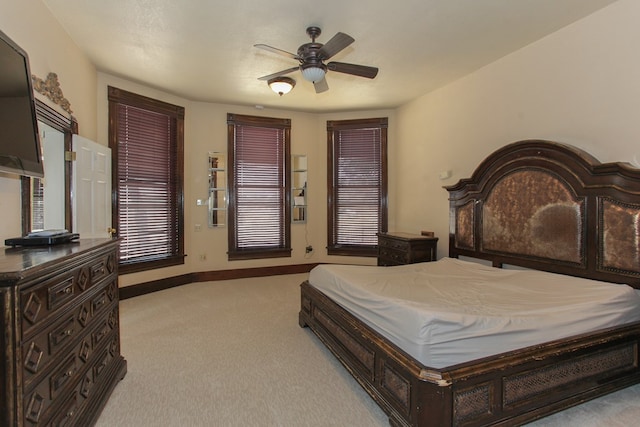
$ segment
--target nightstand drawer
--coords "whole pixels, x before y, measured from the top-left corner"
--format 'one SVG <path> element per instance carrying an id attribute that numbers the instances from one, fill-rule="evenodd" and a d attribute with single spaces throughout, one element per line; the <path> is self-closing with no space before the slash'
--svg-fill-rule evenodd
<path id="1" fill-rule="evenodd" d="M 381 259 L 385 261 L 385 264 L 378 264 L 381 265 L 401 265 L 410 263 L 408 256 L 408 251 L 395 250 L 388 248 L 379 248 L 378 257 L 379 255 L 379 260 Z"/>
<path id="2" fill-rule="evenodd" d="M 401 240 L 390 238 L 379 238 L 378 245 L 380 249 L 386 249 L 403 251 L 407 252 L 410 248 L 410 242 L 405 240 Z"/>
<path id="3" fill-rule="evenodd" d="M 378 265 L 383 266 L 400 265 L 421 262 L 435 261 L 437 253 L 437 244 L 438 238 L 434 237 L 429 237 L 405 233 L 393 232 L 395 233 L 378 233 Z"/>

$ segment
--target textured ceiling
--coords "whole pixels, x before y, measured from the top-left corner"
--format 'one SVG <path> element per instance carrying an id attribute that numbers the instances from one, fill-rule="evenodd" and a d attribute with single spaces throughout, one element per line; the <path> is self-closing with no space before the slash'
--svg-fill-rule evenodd
<path id="1" fill-rule="evenodd" d="M 449 83 L 614 2 L 609 0 L 325 0 L 321 2 L 301 0 L 237 1 L 186 0 L 43 0 L 74 41 L 95 64 L 98 70 L 144 84 L 191 100 L 323 112 L 393 108 Z M 311 42 L 304 30 L 313 24 L 323 30 L 316 42 L 325 43 L 339 31 L 354 37 L 356 41 L 330 60 L 378 67 L 380 71 L 374 80 L 329 71 L 326 77 L 330 90 L 316 95 L 312 84 L 302 79 L 299 71 L 288 74 L 298 82 L 292 92 L 281 97 L 271 91 L 258 77 L 296 66 L 296 61 L 253 47 L 260 42 L 295 54 L 301 44 Z"/>

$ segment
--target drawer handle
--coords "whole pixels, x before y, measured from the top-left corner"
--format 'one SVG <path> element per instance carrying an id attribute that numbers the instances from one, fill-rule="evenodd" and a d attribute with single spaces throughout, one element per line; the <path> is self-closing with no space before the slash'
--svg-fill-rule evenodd
<path id="1" fill-rule="evenodd" d="M 69 329 L 69 330 L 64 331 L 64 335 L 71 336 L 73 334 L 73 330 Z"/>
<path id="2" fill-rule="evenodd" d="M 67 377 L 71 377 L 72 376 L 74 372 L 73 370 L 71 370 L 67 371 L 64 375 Z"/>
<path id="3" fill-rule="evenodd" d="M 106 267 L 105 266 L 101 264 L 100 266 L 94 266 L 93 270 L 92 270 L 94 275 L 99 276 L 106 275 L 107 273 Z"/>
<path id="4" fill-rule="evenodd" d="M 73 290 L 69 287 L 67 287 L 66 289 L 65 287 L 64 293 L 66 294 L 70 294 L 72 291 Z"/>

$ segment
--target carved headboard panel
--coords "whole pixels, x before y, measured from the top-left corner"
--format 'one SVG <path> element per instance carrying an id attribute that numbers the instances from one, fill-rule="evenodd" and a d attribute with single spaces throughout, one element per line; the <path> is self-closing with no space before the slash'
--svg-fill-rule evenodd
<path id="1" fill-rule="evenodd" d="M 508 145 L 491 154 L 480 164 L 471 177 L 446 188 L 450 195 L 450 228 L 449 255 L 453 257 L 466 256 L 490 260 L 496 266 L 508 264 L 620 283 L 628 283 L 640 289 L 640 171 L 625 163 L 611 163 L 603 164 L 587 153 L 574 147 L 549 141 L 527 140 Z"/>

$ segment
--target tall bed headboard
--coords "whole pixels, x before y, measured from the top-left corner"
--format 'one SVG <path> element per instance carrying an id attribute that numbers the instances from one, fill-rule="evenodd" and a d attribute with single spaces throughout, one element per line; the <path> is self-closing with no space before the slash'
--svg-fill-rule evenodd
<path id="1" fill-rule="evenodd" d="M 488 260 L 498 267 L 508 264 L 607 281 L 628 284 L 640 289 L 640 171 L 625 163 L 601 163 L 586 152 L 571 146 L 543 140 L 527 140 L 509 144 L 490 155 L 480 164 L 471 177 L 446 188 L 449 192 L 450 212 L 449 255 L 453 257 L 466 256 Z"/>

